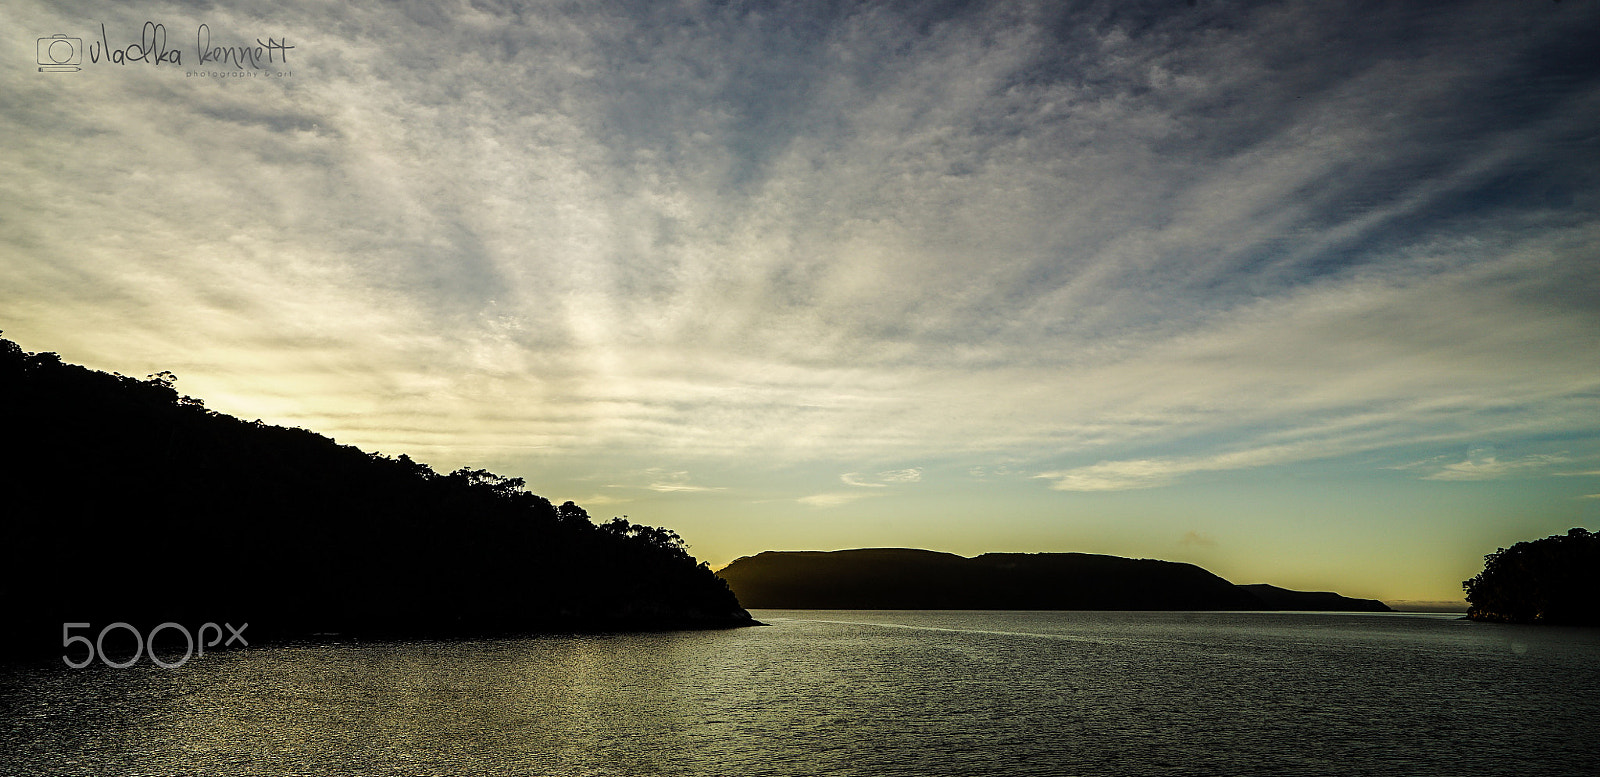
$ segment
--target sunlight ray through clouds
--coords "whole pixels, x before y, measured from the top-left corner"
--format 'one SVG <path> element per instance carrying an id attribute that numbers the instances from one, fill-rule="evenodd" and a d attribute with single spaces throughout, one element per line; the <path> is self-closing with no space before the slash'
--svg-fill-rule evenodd
<path id="1" fill-rule="evenodd" d="M 1286 471 L 1351 473 L 1351 492 L 1404 480 L 1411 526 L 1455 525 L 1420 495 L 1501 482 L 1508 503 L 1529 497 L 1516 484 L 1567 468 L 1562 504 L 1592 491 L 1600 446 L 1600 69 L 1590 51 L 1600 23 L 1595 3 L 1323 4 L 1212 3 L 700 4 L 334 4 L 291 1 L 264 6 L 23 2 L 1 9 L 3 61 L 31 63 L 37 35 L 125 35 L 151 17 L 188 31 L 204 21 L 218 41 L 272 35 L 292 41 L 290 77 L 186 78 L 182 68 L 91 63 L 78 73 L 0 70 L 0 328 L 24 346 L 127 375 L 169 369 L 217 411 L 325 432 L 350 445 L 412 455 L 443 468 L 485 464 L 553 490 L 680 516 L 715 559 L 813 535 L 981 550 L 987 541 L 1056 546 L 1096 534 L 1136 548 L 1185 530 L 1171 509 L 1162 495 Z M 1542 512 L 1552 524 L 1584 517 Z"/>

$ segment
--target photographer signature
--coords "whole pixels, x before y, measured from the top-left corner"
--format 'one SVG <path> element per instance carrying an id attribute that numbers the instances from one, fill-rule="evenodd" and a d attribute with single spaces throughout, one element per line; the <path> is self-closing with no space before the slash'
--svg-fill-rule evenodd
<path id="1" fill-rule="evenodd" d="M 165 25 L 147 21 L 142 28 L 139 41 L 120 48 L 112 48 L 104 24 L 101 25 L 101 41 L 92 43 L 89 48 L 90 62 L 99 63 L 103 55 L 109 63 L 123 65 L 136 62 L 145 62 L 155 65 L 166 63 L 182 65 L 182 49 L 167 49 L 167 31 Z M 270 64 L 287 63 L 287 51 L 296 47 L 288 44 L 286 38 L 280 40 L 268 37 L 264 43 L 260 38 L 255 39 L 256 46 L 210 46 L 210 26 L 201 23 L 196 31 L 196 47 L 201 65 L 212 62 L 232 65 L 241 71 L 247 65 L 253 69 L 260 69 L 264 62 Z"/>

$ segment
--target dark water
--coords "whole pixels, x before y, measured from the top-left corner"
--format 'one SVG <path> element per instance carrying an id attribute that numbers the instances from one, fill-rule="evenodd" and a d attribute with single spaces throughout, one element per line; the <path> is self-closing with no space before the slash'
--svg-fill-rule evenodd
<path id="1" fill-rule="evenodd" d="M 430 643 L 291 646 L 207 655 L 178 669 L 27 667 L 0 668 L 0 774 L 949 775 L 1600 775 L 1600 632 L 1486 625 L 1430 616 L 1301 614 L 761 611 L 770 627 L 712 632 Z"/>

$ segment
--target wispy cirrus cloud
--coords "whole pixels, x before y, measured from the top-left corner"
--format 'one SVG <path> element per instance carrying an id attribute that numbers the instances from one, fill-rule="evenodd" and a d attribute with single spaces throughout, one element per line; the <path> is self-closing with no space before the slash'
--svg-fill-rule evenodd
<path id="1" fill-rule="evenodd" d="M 1105 461 L 1091 465 L 1056 471 L 1039 473 L 1033 477 L 1050 481 L 1050 488 L 1063 491 L 1116 491 L 1167 486 L 1185 476 L 1200 473 L 1246 469 L 1301 461 L 1327 454 L 1309 446 L 1275 446 L 1264 448 L 1195 457 L 1174 457 Z"/>
<path id="2" fill-rule="evenodd" d="M 609 484 L 605 488 L 624 490 L 645 490 L 657 493 L 695 493 L 728 490 L 723 486 L 709 486 L 692 483 L 693 479 L 688 471 L 672 471 L 660 468 L 650 468 L 636 474 L 633 482 Z M 612 496 L 606 502 L 628 501 L 624 498 Z"/>
<path id="3" fill-rule="evenodd" d="M 866 474 L 854 472 L 843 474 L 839 476 L 841 482 L 859 489 L 891 489 L 891 487 L 922 482 L 922 469 L 914 467 L 881 471 L 874 474 Z M 862 499 L 888 495 L 887 491 L 855 491 L 831 491 L 800 497 L 797 502 L 811 507 L 826 508 L 842 506 Z"/>
<path id="4" fill-rule="evenodd" d="M 1470 450 L 1466 459 L 1458 461 L 1446 461 L 1436 458 L 1399 467 L 1429 472 L 1422 479 L 1446 481 L 1466 481 L 1489 480 L 1510 477 L 1538 475 L 1557 475 L 1562 474 L 1557 468 L 1572 461 L 1568 456 L 1561 454 L 1535 454 L 1510 458 L 1501 458 L 1492 447 L 1481 447 Z"/>
<path id="5" fill-rule="evenodd" d="M 841 506 L 864 499 L 882 495 L 874 492 L 849 491 L 847 492 L 826 492 L 804 496 L 797 499 L 797 503 L 816 508 L 829 508 Z"/>
<path id="6" fill-rule="evenodd" d="M 660 493 L 689 492 L 724 491 L 726 487 L 701 485 L 690 483 L 691 477 L 687 471 L 668 471 L 653 469 L 648 473 L 651 477 L 651 482 L 645 486 L 648 490 Z"/>
<path id="7" fill-rule="evenodd" d="M 102 69 L 50 81 L 23 67 L 0 71 L 0 131 L 10 145 L 0 160 L 0 304 L 9 336 L 112 370 L 176 369 L 186 389 L 226 412 L 327 431 L 344 441 L 449 463 L 495 458 L 533 471 L 553 461 L 627 456 L 664 465 L 630 487 L 659 494 L 717 491 L 678 474 L 693 461 L 829 464 L 849 489 L 801 498 L 836 505 L 904 483 L 862 461 L 1004 461 L 1061 491 L 1139 490 L 1213 474 L 1337 457 L 1429 445 L 1452 452 L 1476 440 L 1538 440 L 1562 433 L 1575 460 L 1600 445 L 1600 274 L 1595 271 L 1600 79 L 1586 50 L 1600 19 L 1592 4 L 1465 4 L 1439 9 L 1242 4 L 1191 10 L 1168 3 L 795 6 L 753 14 L 747 6 L 341 6 L 291 1 L 253 9 L 207 8 L 214 36 L 274 34 L 295 40 L 295 78 L 256 83 L 184 80 L 154 68 Z M 48 34 L 105 22 L 114 33 L 158 16 L 176 28 L 201 21 L 185 4 L 60 6 L 27 2 L 0 11 L 7 28 Z M 1536 470 L 1473 460 L 1441 463 L 1428 477 L 1469 480 Z M 5 61 L 28 61 L 24 36 L 0 42 Z"/>
<path id="8" fill-rule="evenodd" d="M 858 473 L 846 473 L 840 476 L 841 481 L 848 485 L 860 487 L 881 488 L 894 484 L 911 483 L 921 482 L 922 476 L 922 468 L 906 468 L 879 472 L 873 475 L 865 475 Z"/>

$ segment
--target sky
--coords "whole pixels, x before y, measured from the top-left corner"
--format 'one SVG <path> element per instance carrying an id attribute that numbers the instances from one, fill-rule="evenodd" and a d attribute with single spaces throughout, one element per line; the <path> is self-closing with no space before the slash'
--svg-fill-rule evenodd
<path id="1" fill-rule="evenodd" d="M 175 371 L 179 389 L 225 414 L 314 430 L 361 449 L 525 478 L 535 494 L 676 531 L 713 567 L 766 550 L 916 547 L 959 553 L 1076 551 L 1193 562 L 1230 579 L 1393 600 L 1452 600 L 1494 549 L 1600 522 L 1600 65 L 1600 3 L 930 2 L 926 3 L 82 2 L 18 1 L 0 13 L 0 330 L 24 348 L 123 375 Z"/>

